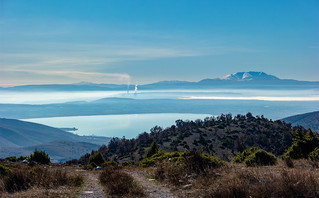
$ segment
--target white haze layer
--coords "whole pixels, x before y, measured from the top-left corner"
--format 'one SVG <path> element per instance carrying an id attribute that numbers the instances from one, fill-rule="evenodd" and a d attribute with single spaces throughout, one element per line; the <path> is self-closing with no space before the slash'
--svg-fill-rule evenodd
<path id="1" fill-rule="evenodd" d="M 276 101 L 319 101 L 319 90 L 314 89 L 304 90 L 262 90 L 240 89 L 217 89 L 213 90 L 138 90 L 136 95 L 132 90 L 129 94 L 125 91 L 83 91 L 61 92 L 22 92 L 0 91 L 0 103 L 11 104 L 42 104 L 59 103 L 79 101 L 88 101 L 88 102 L 104 98 L 112 98 L 116 97 L 121 98 L 148 99 L 209 99 L 232 100 L 253 100 Z"/>

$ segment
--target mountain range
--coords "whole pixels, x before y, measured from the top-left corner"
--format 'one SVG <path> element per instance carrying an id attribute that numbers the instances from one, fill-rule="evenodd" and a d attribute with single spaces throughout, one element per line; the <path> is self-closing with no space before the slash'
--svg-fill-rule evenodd
<path id="1" fill-rule="evenodd" d="M 227 75 L 223 77 L 217 78 L 210 78 L 201 80 L 197 82 L 181 81 L 162 81 L 154 83 L 148 84 L 139 85 L 139 89 L 145 90 L 156 89 L 209 89 L 218 87 L 219 88 L 234 88 L 232 89 L 240 88 L 238 89 L 247 88 L 270 89 L 291 89 L 314 88 L 319 88 L 319 81 L 300 81 L 288 79 L 281 79 L 275 76 L 271 75 L 261 72 L 250 71 L 248 72 L 239 72 L 232 74 Z M 128 90 L 126 89 L 134 90 L 135 85 L 119 84 L 96 84 L 88 82 L 80 82 L 82 83 L 70 84 L 59 84 L 37 85 L 28 85 L 9 87 L 1 87 L 0 90 L 13 91 L 92 91 L 115 90 Z"/>

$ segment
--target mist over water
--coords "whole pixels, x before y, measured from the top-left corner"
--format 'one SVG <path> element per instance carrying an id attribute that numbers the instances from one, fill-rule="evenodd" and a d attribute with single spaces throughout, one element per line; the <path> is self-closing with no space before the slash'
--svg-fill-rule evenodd
<path id="1" fill-rule="evenodd" d="M 132 92 L 128 93 L 125 91 L 89 91 L 55 92 L 22 92 L 0 91 L 0 103 L 9 104 L 44 104 L 59 103 L 79 101 L 86 101 L 88 102 L 104 98 L 111 98 L 115 97 L 120 98 L 147 99 L 209 99 L 254 100 L 277 101 L 319 101 L 319 89 L 299 90 L 262 90 L 240 89 L 216 89 L 214 90 L 156 90 L 138 91 L 137 95 Z"/>
<path id="2" fill-rule="evenodd" d="M 32 117 L 35 119 L 26 119 L 24 120 L 61 128 L 71 128 L 75 127 L 79 129 L 76 133 L 80 135 L 90 135 L 116 137 L 126 136 L 128 138 L 134 138 L 140 133 L 147 131 L 156 125 L 164 127 L 169 127 L 178 119 L 188 120 L 203 119 L 211 114 L 220 115 L 221 113 L 244 114 L 251 112 L 255 115 L 264 115 L 270 119 L 280 119 L 289 116 L 314 111 L 318 111 L 319 101 L 319 89 L 297 90 L 263 90 L 241 89 L 216 89 L 214 90 L 138 90 L 136 95 L 134 92 L 127 93 L 126 91 L 83 91 L 61 92 L 16 92 L 0 91 L 0 104 L 26 104 L 39 105 L 35 108 L 42 108 L 40 111 L 48 112 L 47 108 L 43 109 L 40 104 L 47 104 L 73 102 L 79 101 L 92 102 L 92 106 L 86 106 L 80 103 L 77 104 L 76 109 L 72 109 L 65 110 L 65 108 L 58 109 L 58 116 L 70 115 L 70 117 L 60 117 L 46 118 L 47 116 Z M 102 105 L 107 110 L 101 113 L 96 111 L 86 114 L 90 107 L 101 109 L 99 105 Z M 128 99 L 128 97 L 137 101 L 144 100 L 132 107 L 131 102 L 121 102 L 121 99 Z M 107 98 L 118 98 L 115 103 L 105 101 L 101 103 L 93 101 Z M 148 106 L 147 111 L 143 111 L 146 102 L 151 103 L 154 98 L 155 106 Z M 156 99 L 176 99 L 173 105 L 169 106 L 171 100 L 155 100 Z M 125 105 L 130 105 L 129 112 L 122 111 Z M 4 105 L 10 115 L 12 107 L 8 105 Z M 99 115 L 101 114 L 120 114 L 118 115 Z M 109 109 L 114 109 L 114 111 L 106 111 Z M 23 108 L 34 108 L 32 106 Z M 69 115 L 70 111 L 75 113 Z M 80 115 L 91 115 L 89 116 L 78 116 Z"/>

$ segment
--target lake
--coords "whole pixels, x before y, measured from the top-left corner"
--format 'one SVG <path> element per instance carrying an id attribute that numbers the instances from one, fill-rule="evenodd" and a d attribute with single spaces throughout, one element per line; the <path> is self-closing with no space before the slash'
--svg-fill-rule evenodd
<path id="1" fill-rule="evenodd" d="M 58 128 L 72 128 L 74 127 L 78 129 L 75 133 L 79 135 L 90 135 L 112 137 L 118 137 L 135 138 L 139 134 L 145 131 L 148 132 L 153 127 L 157 125 L 165 128 L 175 124 L 175 120 L 181 119 L 184 120 L 189 120 L 204 119 L 204 118 L 212 115 L 208 114 L 192 114 L 170 113 L 158 113 L 154 114 L 135 114 L 113 115 L 85 116 L 59 117 L 46 118 L 28 119 L 23 119 L 26 121 L 33 122 L 50 126 Z"/>

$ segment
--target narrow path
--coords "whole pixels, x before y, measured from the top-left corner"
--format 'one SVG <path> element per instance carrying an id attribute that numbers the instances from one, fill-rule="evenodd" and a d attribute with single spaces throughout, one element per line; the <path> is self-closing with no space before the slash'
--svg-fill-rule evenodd
<path id="1" fill-rule="evenodd" d="M 126 171 L 127 173 L 133 177 L 138 184 L 142 186 L 149 198 L 177 198 L 177 196 L 173 195 L 168 188 L 156 183 L 155 181 L 151 181 L 153 180 L 147 178 L 145 173 L 140 171 L 136 171 L 130 170 L 132 171 Z"/>
<path id="2" fill-rule="evenodd" d="M 87 172 L 82 175 L 86 178 L 85 179 L 84 186 L 82 194 L 78 197 L 81 198 L 107 198 L 104 193 L 103 187 L 100 184 L 98 179 L 99 175 L 99 173 L 97 172 Z"/>

